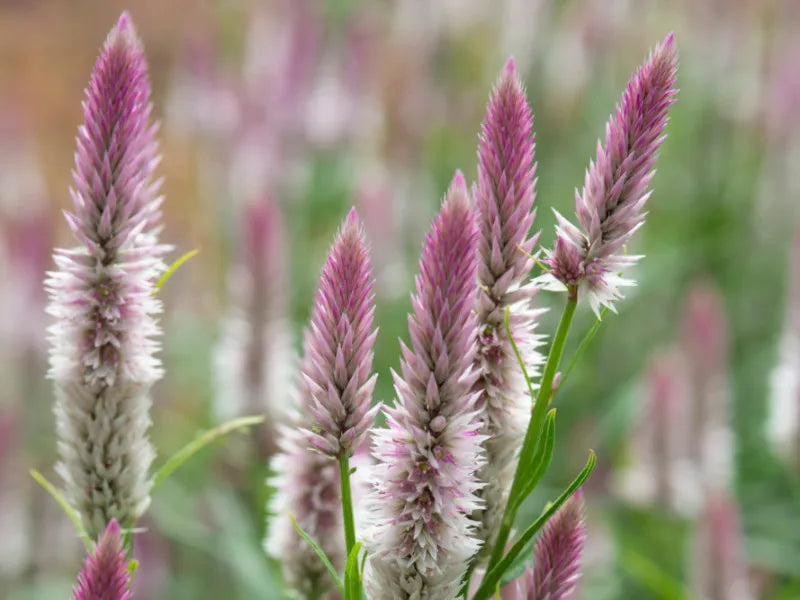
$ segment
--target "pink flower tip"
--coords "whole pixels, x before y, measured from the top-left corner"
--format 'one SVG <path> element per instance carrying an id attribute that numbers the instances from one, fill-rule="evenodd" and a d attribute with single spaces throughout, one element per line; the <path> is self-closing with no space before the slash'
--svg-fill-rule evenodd
<path id="1" fill-rule="evenodd" d="M 517 72 L 515 60 L 513 57 L 509 57 L 506 63 L 501 76 L 503 78 L 514 78 L 517 76 Z"/>
<path id="2" fill-rule="evenodd" d="M 74 600 L 131 600 L 132 596 L 129 590 L 130 584 L 130 574 L 118 522 L 113 518 L 108 524 L 97 544 L 93 553 L 88 556 L 78 577 L 77 587 L 73 589 Z"/>

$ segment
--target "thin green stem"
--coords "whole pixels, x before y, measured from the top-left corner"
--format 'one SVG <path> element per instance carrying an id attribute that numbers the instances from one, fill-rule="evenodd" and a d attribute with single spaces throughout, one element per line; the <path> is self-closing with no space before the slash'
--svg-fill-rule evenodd
<path id="1" fill-rule="evenodd" d="M 494 544 L 487 568 L 487 573 L 501 561 L 520 504 L 524 498 L 518 498 L 522 485 L 520 465 L 529 464 L 541 436 L 545 417 L 551 396 L 553 383 L 563 352 L 568 332 L 577 304 L 577 289 L 570 288 L 567 301 L 551 346 L 532 411 L 531 417 L 521 450 L 519 460 L 498 534 Z M 509 338 L 514 345 L 513 340 L 509 334 Z"/>
<path id="2" fill-rule="evenodd" d="M 604 320 L 605 317 L 609 311 L 608 307 L 604 307 L 600 315 L 595 321 L 592 327 L 586 335 L 577 349 L 574 354 L 567 369 L 564 372 L 560 382 L 559 387 L 563 385 L 596 334 Z"/>
<path id="3" fill-rule="evenodd" d="M 342 450 L 339 456 L 340 484 L 344 527 L 347 557 L 349 556 L 352 549 L 355 544 L 355 529 L 351 490 L 350 477 L 349 456 L 347 450 Z"/>

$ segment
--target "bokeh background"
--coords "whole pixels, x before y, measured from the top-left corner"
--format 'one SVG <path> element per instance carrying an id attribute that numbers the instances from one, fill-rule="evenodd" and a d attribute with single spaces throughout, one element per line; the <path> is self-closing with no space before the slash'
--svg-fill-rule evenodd
<path id="1" fill-rule="evenodd" d="M 51 248 L 72 245 L 64 219 L 82 92 L 102 41 L 122 10 L 129 9 L 147 49 L 163 156 L 165 227 L 161 239 L 176 246 L 173 258 L 192 248 L 202 249 L 162 289 L 165 378 L 155 386 L 152 437 L 161 462 L 199 431 L 214 425 L 227 410 L 219 354 L 225 345 L 227 319 L 247 294 L 247 251 L 242 223 L 250 205 L 269 202 L 282 216 L 267 302 L 290 333 L 289 347 L 296 352 L 322 262 L 339 222 L 354 204 L 366 223 L 377 271 L 377 399 L 392 400 L 389 369 L 396 366 L 420 244 L 455 168 L 475 179 L 477 134 L 491 87 L 508 55 L 514 55 L 536 117 L 539 216 L 542 245 L 551 244 L 554 220 L 548 206 L 572 215 L 574 191 L 628 77 L 655 42 L 674 30 L 680 52 L 679 99 L 672 111 L 646 223 L 629 250 L 648 255 L 635 272 L 639 284 L 606 320 L 557 398 L 559 421 L 554 466 L 520 518 L 528 519 L 578 471 L 591 447 L 600 458 L 586 490 L 589 535 L 579 596 L 594 599 L 800 599 L 800 239 L 797 228 L 800 193 L 800 5 L 794 0 L 466 0 L 374 2 L 351 0 L 200 1 L 3 0 L 0 4 L 0 596 L 9 600 L 67 598 L 83 555 L 80 543 L 56 504 L 27 474 L 34 467 L 56 482 L 51 388 L 48 382 L 44 274 L 52 265 Z M 248 436 L 238 435 L 199 454 L 156 493 L 137 538 L 137 599 L 282 598 L 279 569 L 263 554 L 269 427 Z M 581 308 L 565 354 L 569 358 L 595 319 L 585 306 Z M 288 386 L 272 384 L 266 409 L 275 421 L 290 400 Z M 562 298 L 541 292 L 538 303 L 555 307 L 542 320 L 541 331 L 552 333 Z M 290 350 L 274 344 L 271 361 L 289 361 Z"/>

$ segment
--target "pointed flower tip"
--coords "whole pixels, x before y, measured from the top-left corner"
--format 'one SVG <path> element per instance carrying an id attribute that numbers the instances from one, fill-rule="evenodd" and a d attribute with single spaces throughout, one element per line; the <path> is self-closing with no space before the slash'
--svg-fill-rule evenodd
<path id="1" fill-rule="evenodd" d="M 359 215 L 355 207 L 351 207 L 351 208 L 347 215 L 345 223 L 348 225 L 359 225 L 360 221 Z"/>
<path id="2" fill-rule="evenodd" d="M 450 185 L 450 192 L 456 192 L 460 194 L 466 194 L 467 190 L 465 178 L 461 170 L 456 170 L 453 178 Z"/>
<path id="3" fill-rule="evenodd" d="M 129 45 L 137 47 L 141 46 L 135 27 L 128 11 L 123 11 L 116 24 L 109 33 L 105 44 L 107 48 L 119 45 Z"/>
<path id="4" fill-rule="evenodd" d="M 513 56 L 508 58 L 508 59 L 502 72 L 502 77 L 507 78 L 516 78 L 517 73 L 515 60 Z"/>

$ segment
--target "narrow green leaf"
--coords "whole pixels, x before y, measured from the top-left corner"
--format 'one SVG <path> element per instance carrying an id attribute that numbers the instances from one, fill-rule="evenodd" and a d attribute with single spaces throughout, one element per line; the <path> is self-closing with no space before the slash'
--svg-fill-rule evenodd
<path id="1" fill-rule="evenodd" d="M 530 552 L 534 537 L 556 511 L 572 496 L 588 477 L 596 463 L 596 455 L 590 450 L 590 455 L 585 467 L 561 495 L 545 509 L 541 516 L 531 525 L 527 528 L 503 558 L 487 573 L 472 600 L 488 600 L 505 573 L 515 566 L 516 559 L 521 555 L 526 558 Z"/>
<path id="2" fill-rule="evenodd" d="M 59 490 L 54 486 L 36 469 L 31 469 L 29 472 L 33 479 L 52 496 L 72 523 L 85 546 L 87 551 L 92 552 L 94 548 L 94 543 L 83 526 L 80 514 L 68 502 Z"/>
<path id="3" fill-rule="evenodd" d="M 194 249 L 184 254 L 172 263 L 159 279 L 155 285 L 155 289 L 152 295 L 155 295 L 166 282 L 177 270 L 181 266 L 187 261 L 199 253 L 201 249 Z"/>
<path id="4" fill-rule="evenodd" d="M 361 542 L 356 542 L 351 551 L 347 559 L 345 571 L 345 579 L 344 583 L 346 592 L 345 596 L 345 600 L 360 600 L 361 592 L 361 579 L 359 569 L 358 557 L 361 546 Z"/>
<path id="5" fill-rule="evenodd" d="M 154 490 L 179 467 L 201 449 L 222 437 L 233 431 L 246 428 L 261 423 L 265 417 L 260 415 L 234 419 L 202 433 L 171 456 L 156 472 L 153 481 L 152 490 Z"/>
<path id="6" fill-rule="evenodd" d="M 548 469 L 551 462 L 554 450 L 555 436 L 555 423 L 556 409 L 551 409 L 547 414 L 545 418 L 544 429 L 535 454 L 529 466 L 529 473 L 526 472 L 522 481 L 524 482 L 517 499 L 518 507 L 531 494 Z"/>
<path id="7" fill-rule="evenodd" d="M 606 316 L 609 311 L 608 307 L 604 307 L 598 319 L 596 319 L 593 325 L 587 333 L 574 354 L 567 369 L 564 372 L 560 382 L 559 387 L 563 385 L 596 334 L 603 322 Z"/>
<path id="8" fill-rule="evenodd" d="M 321 560 L 333 579 L 341 595 L 346 598 L 345 590 L 336 570 L 322 549 L 297 523 L 293 515 L 289 512 L 288 514 L 294 528 L 298 535 L 308 543 Z"/>

